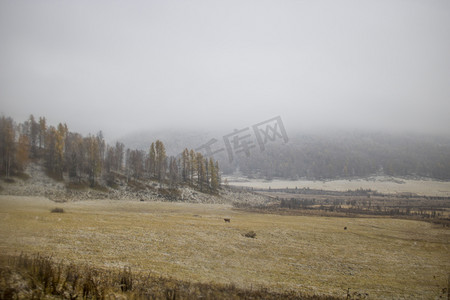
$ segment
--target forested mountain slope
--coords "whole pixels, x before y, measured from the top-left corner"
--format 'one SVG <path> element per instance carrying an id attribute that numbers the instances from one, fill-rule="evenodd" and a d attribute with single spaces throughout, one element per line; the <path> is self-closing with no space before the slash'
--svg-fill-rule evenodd
<path id="1" fill-rule="evenodd" d="M 301 178 L 316 179 L 329 179 L 371 176 L 375 174 L 404 177 L 427 177 L 442 180 L 450 180 L 450 138 L 446 137 L 418 134 L 401 134 L 361 131 L 298 132 L 288 131 L 289 141 L 285 143 L 279 139 L 266 144 L 264 152 L 257 147 L 252 148 L 248 156 L 243 153 L 234 153 L 232 162 L 224 151 L 214 156 L 218 159 L 223 173 L 228 174 L 238 172 L 245 176 L 268 179 L 276 178 L 293 179 Z M 213 138 L 218 140 L 217 144 L 223 146 L 222 138 L 219 133 L 185 132 L 180 131 L 172 138 L 173 133 L 160 131 L 156 132 L 147 131 L 136 135 L 130 135 L 124 139 L 125 143 L 132 143 L 133 147 L 146 149 L 145 141 L 159 138 L 163 140 L 167 146 L 167 151 L 174 155 L 181 150 L 176 144 L 183 144 L 195 149 Z"/>

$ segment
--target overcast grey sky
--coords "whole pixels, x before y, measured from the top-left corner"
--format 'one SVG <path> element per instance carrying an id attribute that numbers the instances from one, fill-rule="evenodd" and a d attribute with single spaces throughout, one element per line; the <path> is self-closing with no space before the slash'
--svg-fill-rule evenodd
<path id="1" fill-rule="evenodd" d="M 0 113 L 22 122 L 29 114 L 47 117 L 51 123 L 66 121 L 71 130 L 85 133 L 103 130 L 107 136 L 118 136 L 137 129 L 212 127 L 230 129 L 246 127 L 278 115 L 282 117 L 287 130 L 322 127 L 388 129 L 450 133 L 450 0 L 304 1 L 211 1 L 37 1 L 0 0 Z"/>

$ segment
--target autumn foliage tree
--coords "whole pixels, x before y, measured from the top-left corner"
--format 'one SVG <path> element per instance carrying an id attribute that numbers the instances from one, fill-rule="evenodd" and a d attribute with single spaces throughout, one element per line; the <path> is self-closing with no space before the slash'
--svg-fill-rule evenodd
<path id="1" fill-rule="evenodd" d="M 38 144 L 39 130 L 40 128 L 39 123 L 37 123 L 33 115 L 30 115 L 28 122 L 26 122 L 28 126 L 27 131 L 28 135 L 31 154 L 34 158 L 38 156 Z"/>
<path id="2" fill-rule="evenodd" d="M 70 132 L 66 124 L 60 122 L 56 127 L 48 126 L 45 117 L 40 117 L 38 123 L 32 114 L 26 121 L 17 125 L 11 118 L 0 117 L 0 174 L 8 177 L 24 170 L 30 158 L 36 161 L 43 161 L 48 173 L 59 180 L 67 178 L 72 182 L 87 183 L 92 187 L 98 185 L 101 179 L 112 187 L 115 176 L 124 176 L 138 180 L 158 180 L 160 188 L 176 189 L 180 185 L 188 185 L 199 190 L 216 193 L 220 186 L 218 163 L 192 150 L 184 149 L 180 156 L 176 157 L 172 156 L 168 157 L 164 143 L 158 139 L 152 143 L 148 153 L 135 149 L 126 149 L 123 143 L 118 142 L 113 146 L 107 145 L 101 132 L 96 135 L 89 135 L 85 137 L 78 133 Z"/>
<path id="3" fill-rule="evenodd" d="M 210 187 L 213 192 L 217 192 L 219 190 L 220 184 L 219 170 L 219 166 L 217 161 L 214 163 L 211 157 L 210 160 L 209 165 L 211 170 L 211 172 L 210 170 L 211 176 Z"/>
<path id="4" fill-rule="evenodd" d="M 19 171 L 23 172 L 25 169 L 29 160 L 30 152 L 30 145 L 28 136 L 22 133 L 19 137 L 16 156 L 17 168 Z"/>
<path id="5" fill-rule="evenodd" d="M 143 151 L 137 150 L 130 150 L 127 156 L 127 168 L 130 172 L 130 174 L 133 178 L 137 179 L 141 179 L 143 177 L 144 173 L 144 169 L 145 155 Z"/>
<path id="6" fill-rule="evenodd" d="M 197 173 L 197 186 L 199 187 L 200 191 L 203 191 L 203 188 L 206 180 L 206 176 L 205 162 L 202 154 L 198 152 L 199 153 L 196 153 Z"/>
<path id="7" fill-rule="evenodd" d="M 189 150 L 186 148 L 185 148 L 182 153 L 181 162 L 181 171 L 182 179 L 184 182 L 188 182 L 190 171 L 190 161 Z"/>
<path id="8" fill-rule="evenodd" d="M 13 121 L 11 118 L 1 117 L 0 122 L 0 141 L 1 173 L 8 177 L 10 176 L 14 168 L 15 156 L 16 147 L 15 142 L 15 133 Z"/>
<path id="9" fill-rule="evenodd" d="M 177 186 L 178 182 L 179 173 L 177 161 L 175 157 L 170 157 L 169 162 L 169 184 L 170 188 L 174 188 Z"/>
<path id="10" fill-rule="evenodd" d="M 68 133 L 66 140 L 66 149 L 65 154 L 66 166 L 68 173 L 70 179 L 78 181 L 80 184 L 82 176 L 84 167 L 85 148 L 83 142 L 83 138 L 80 134 L 76 133 Z"/>
<path id="11" fill-rule="evenodd" d="M 98 136 L 96 137 L 91 135 L 84 139 L 87 157 L 86 172 L 88 174 L 90 186 L 93 187 L 96 185 L 96 180 L 100 173 L 101 173 L 102 167 L 101 147 L 103 142 L 102 136 Z"/>
<path id="12" fill-rule="evenodd" d="M 196 154 L 194 150 L 191 149 L 189 153 L 189 157 L 190 161 L 189 163 L 190 169 L 189 176 L 190 174 L 189 183 L 192 185 L 194 182 L 194 175 L 196 174 L 197 170 Z"/>
<path id="13" fill-rule="evenodd" d="M 162 181 L 165 179 L 167 160 L 166 162 L 167 157 L 165 147 L 163 143 L 159 140 L 157 140 L 155 144 L 155 153 L 156 171 L 158 180 L 161 186 Z"/>

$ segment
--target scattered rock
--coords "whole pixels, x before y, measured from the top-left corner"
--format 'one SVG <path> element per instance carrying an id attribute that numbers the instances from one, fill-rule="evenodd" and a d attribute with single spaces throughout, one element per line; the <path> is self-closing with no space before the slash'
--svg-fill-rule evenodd
<path id="1" fill-rule="evenodd" d="M 145 201 L 180 201 L 190 203 L 221 204 L 225 204 L 232 205 L 237 203 L 241 205 L 250 206 L 259 206 L 267 203 L 271 200 L 265 196 L 246 191 L 236 190 L 225 187 L 221 190 L 220 195 L 213 195 L 200 192 L 192 188 L 185 186 L 179 187 L 179 194 L 169 200 L 159 188 L 157 184 L 153 182 L 140 182 L 144 189 L 137 189 L 127 184 L 125 179 L 117 179 L 117 185 L 113 188 L 106 185 L 100 189 L 102 190 L 89 188 L 87 185 L 82 188 L 72 188 L 68 181 L 56 181 L 46 175 L 45 170 L 41 163 L 33 162 L 29 163 L 25 172 L 29 176 L 26 180 L 19 178 L 14 178 L 15 183 L 3 184 L 0 190 L 0 194 L 6 195 L 27 196 L 38 196 L 45 197 L 56 202 L 78 201 L 96 199 L 126 200 Z"/>

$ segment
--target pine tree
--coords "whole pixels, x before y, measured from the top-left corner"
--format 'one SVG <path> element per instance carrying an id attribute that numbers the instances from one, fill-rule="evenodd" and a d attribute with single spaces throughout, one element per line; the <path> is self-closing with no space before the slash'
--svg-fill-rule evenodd
<path id="1" fill-rule="evenodd" d="M 58 165 L 57 150 L 57 131 L 55 127 L 51 126 L 50 126 L 47 131 L 45 145 L 46 143 L 45 160 L 45 165 L 47 169 L 48 172 L 52 174 L 56 174 Z"/>
<path id="2" fill-rule="evenodd" d="M 99 147 L 97 138 L 92 136 L 90 136 L 84 139 L 84 140 L 87 153 L 87 162 L 86 167 L 87 171 L 86 173 L 88 174 L 91 187 L 94 187 L 96 183 L 96 179 L 98 175 L 99 175 L 101 170 L 100 166 Z"/>
<path id="3" fill-rule="evenodd" d="M 83 146 L 83 140 L 81 135 L 76 133 L 68 133 L 66 140 L 66 150 L 65 152 L 66 168 L 71 179 L 78 179 L 79 183 L 81 180 L 81 174 L 83 170 L 84 152 L 82 148 Z"/>
<path id="4" fill-rule="evenodd" d="M 39 125 L 35 120 L 34 116 L 30 115 L 28 122 L 28 129 L 29 141 L 31 153 L 33 157 L 37 157 L 38 153 L 37 149 L 38 149 L 37 145 L 39 130 Z"/>
<path id="5" fill-rule="evenodd" d="M 189 174 L 190 170 L 190 166 L 189 151 L 186 147 L 182 153 L 181 163 L 182 175 L 182 179 L 184 183 L 188 182 Z"/>
<path id="6" fill-rule="evenodd" d="M 117 142 L 116 143 L 114 151 L 114 161 L 113 168 L 114 170 L 119 172 L 122 171 L 123 168 L 124 152 L 125 147 L 123 143 Z"/>
<path id="7" fill-rule="evenodd" d="M 156 169 L 157 175 L 160 185 L 161 186 L 164 179 L 165 179 L 166 167 L 166 153 L 164 143 L 159 140 L 157 140 L 155 144 Z"/>
<path id="8" fill-rule="evenodd" d="M 204 160 L 205 170 L 204 181 L 206 185 L 206 186 L 210 188 L 210 169 L 208 157 L 207 159 L 205 156 Z"/>
<path id="9" fill-rule="evenodd" d="M 39 149 L 41 149 L 44 147 L 45 143 L 45 137 L 47 129 L 46 121 L 45 117 L 40 117 L 39 120 L 39 132 L 38 136 L 39 142 Z"/>
<path id="10" fill-rule="evenodd" d="M 125 172 L 127 180 L 128 183 L 129 178 L 131 175 L 131 166 L 130 162 L 131 150 L 128 148 L 127 147 L 125 154 Z"/>
<path id="11" fill-rule="evenodd" d="M 55 145 L 54 160 L 55 158 L 54 165 L 54 170 L 55 174 L 58 178 L 63 179 L 64 163 L 65 141 L 66 136 L 68 129 L 67 131 L 67 126 L 65 126 L 60 123 L 58 125 L 58 130 L 55 131 L 55 142 L 54 147 Z"/>
<path id="12" fill-rule="evenodd" d="M 29 157 L 30 153 L 30 147 L 29 140 L 27 135 L 21 134 L 19 137 L 17 150 L 16 157 L 17 167 L 19 171 L 24 171 L 28 162 Z"/>
<path id="13" fill-rule="evenodd" d="M 115 160 L 115 152 L 113 147 L 110 147 L 108 144 L 106 151 L 106 155 L 104 163 L 104 171 L 109 175 L 114 168 Z"/>
<path id="14" fill-rule="evenodd" d="M 205 182 L 205 173 L 206 173 L 204 161 L 203 156 L 201 153 L 196 153 L 197 171 L 197 184 L 200 189 L 200 191 L 203 191 L 203 187 Z"/>
<path id="15" fill-rule="evenodd" d="M 210 174 L 211 172 L 211 182 L 210 186 L 213 193 L 217 193 L 219 188 L 218 168 L 218 163 L 217 161 L 215 165 L 214 163 L 212 159 L 213 158 L 210 158 L 209 163 L 211 169 Z"/>
<path id="16" fill-rule="evenodd" d="M 140 179 L 142 177 L 144 169 L 144 156 L 145 156 L 143 152 L 139 150 L 130 150 L 127 163 L 130 174 L 136 179 Z"/>
<path id="17" fill-rule="evenodd" d="M 169 170 L 169 184 L 171 188 L 176 188 L 178 179 L 178 168 L 177 161 L 175 157 L 170 157 Z"/>
<path id="18" fill-rule="evenodd" d="M 215 176 L 217 179 L 217 190 L 219 190 L 221 183 L 221 179 L 219 166 L 219 162 L 217 160 L 215 163 Z"/>
<path id="19" fill-rule="evenodd" d="M 190 185 L 193 185 L 194 181 L 194 177 L 197 171 L 197 164 L 196 153 L 191 149 L 189 153 L 190 159 Z"/>
<path id="20" fill-rule="evenodd" d="M 155 178 L 156 176 L 156 157 L 155 144 L 156 143 L 152 142 L 149 152 L 149 167 L 150 171 L 149 172 L 150 178 Z"/>

